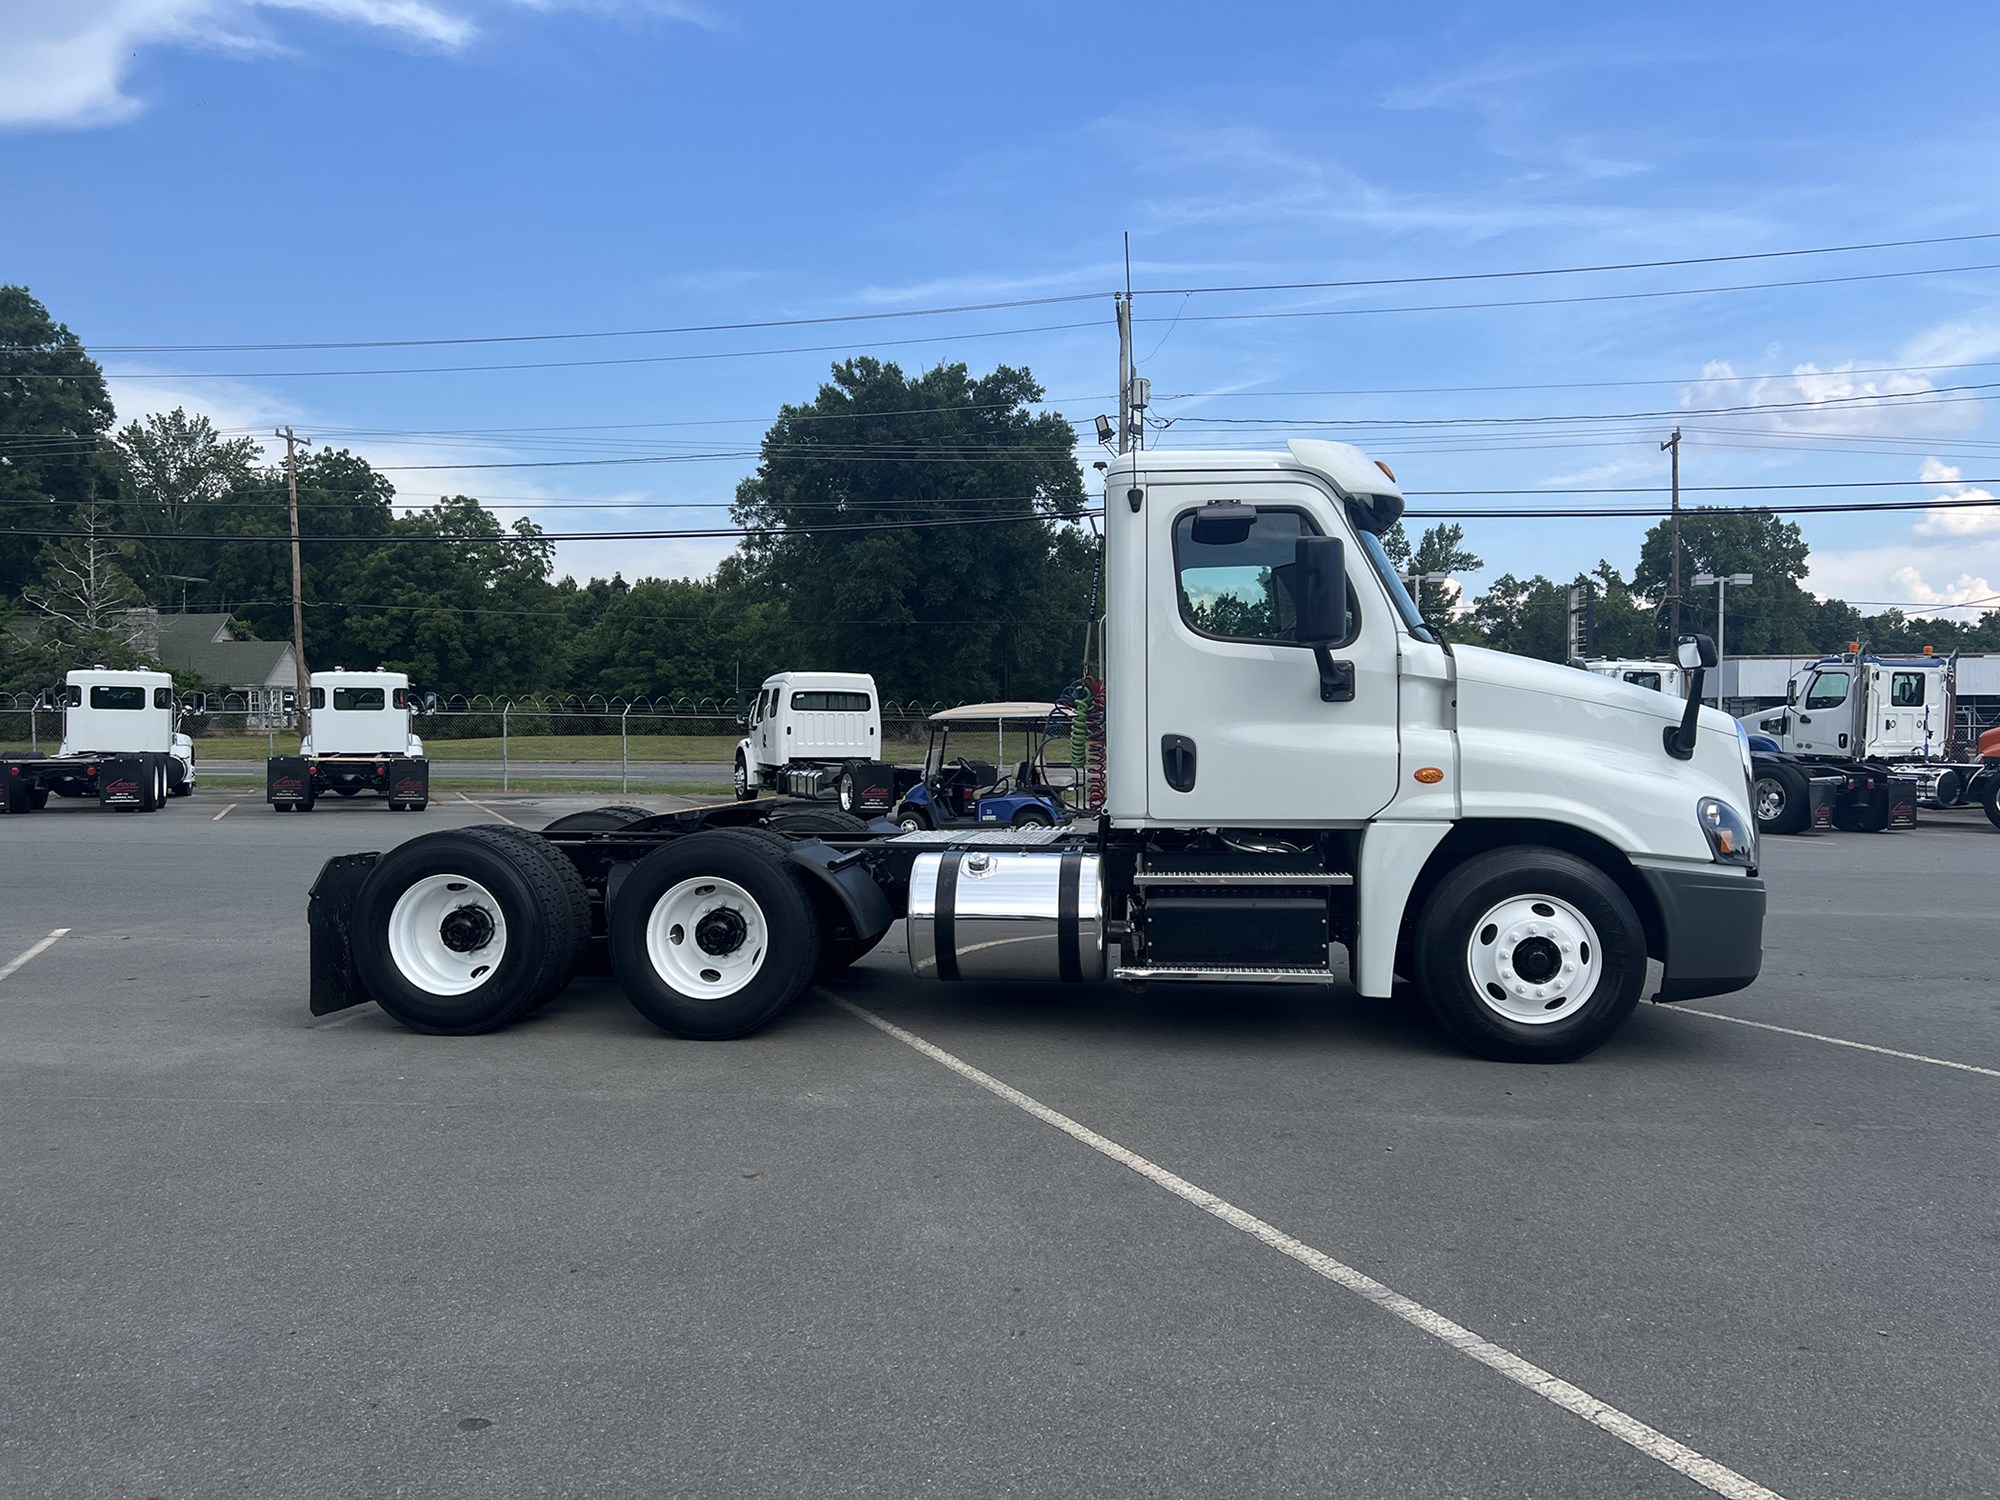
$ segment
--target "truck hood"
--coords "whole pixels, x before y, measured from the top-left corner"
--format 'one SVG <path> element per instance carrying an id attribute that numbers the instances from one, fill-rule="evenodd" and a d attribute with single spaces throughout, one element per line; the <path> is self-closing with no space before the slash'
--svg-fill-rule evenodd
<path id="1" fill-rule="evenodd" d="M 1466 817 L 1540 816 L 1586 828 L 1621 850 L 1705 861 L 1712 857 L 1695 818 L 1699 799 L 1714 795 L 1747 815 L 1749 800 L 1745 760 L 1736 722 L 1716 708 L 1700 709 L 1693 758 L 1676 761 L 1664 749 L 1664 730 L 1680 720 L 1685 704 L 1653 690 L 1578 669 L 1476 647 L 1454 646 L 1462 812 Z"/>

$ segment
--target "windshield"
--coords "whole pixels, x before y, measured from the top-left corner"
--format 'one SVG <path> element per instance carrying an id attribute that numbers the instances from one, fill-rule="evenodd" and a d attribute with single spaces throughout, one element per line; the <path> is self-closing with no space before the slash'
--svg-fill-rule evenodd
<path id="1" fill-rule="evenodd" d="M 1412 636 L 1426 642 L 1437 644 L 1437 636 L 1424 621 L 1417 605 L 1410 595 L 1379 537 L 1357 524 L 1356 529 L 1362 548 L 1395 607 Z"/>

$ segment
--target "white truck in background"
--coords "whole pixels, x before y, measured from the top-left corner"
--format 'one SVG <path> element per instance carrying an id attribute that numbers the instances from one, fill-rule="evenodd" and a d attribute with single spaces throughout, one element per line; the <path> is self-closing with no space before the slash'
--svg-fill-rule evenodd
<path id="1" fill-rule="evenodd" d="M 836 796 L 844 812 L 863 814 L 887 812 L 899 791 L 894 768 L 883 761 L 879 697 L 874 679 L 869 674 L 787 670 L 768 677 L 747 704 L 739 704 L 737 722 L 748 730 L 735 751 L 733 775 L 734 796 L 747 802 L 763 791 L 814 799 Z"/>
<path id="2" fill-rule="evenodd" d="M 310 674 L 308 693 L 308 728 L 297 755 L 272 757 L 267 764 L 267 800 L 275 811 L 312 811 L 321 795 L 350 798 L 369 791 L 385 798 L 391 811 L 422 811 L 429 803 L 429 772 L 423 743 L 412 727 L 412 717 L 420 705 L 406 674 L 389 670 L 357 671 L 340 668 Z"/>
<path id="3" fill-rule="evenodd" d="M 1914 825 L 1919 802 L 1948 809 L 1976 800 L 2000 826 L 2000 770 L 1984 755 L 1985 746 L 1966 743 L 1957 723 L 1956 658 L 1931 655 L 1885 658 L 1856 650 L 1821 658 L 1793 675 L 1784 706 L 1744 716 L 1740 721 L 1753 737 L 1757 816 L 1773 832 L 1790 832 L 1801 826 L 1792 793 L 1806 775 L 1836 775 L 1844 781 L 1834 812 L 1834 826 L 1868 831 Z"/>
<path id="4" fill-rule="evenodd" d="M 678 1036 L 720 1038 L 750 1034 L 905 920 L 910 967 L 926 981 L 1081 983 L 1347 986 L 1378 999 L 1406 980 L 1448 1034 L 1486 1058 L 1557 1063 L 1587 1054 L 1622 1027 L 1661 964 L 1656 1000 L 1679 1001 L 1741 989 L 1758 975 L 1765 908 L 1744 732 L 1697 695 L 1714 643 L 1690 636 L 1676 648 L 1693 690 L 1686 701 L 1549 663 L 1443 642 L 1421 617 L 1380 538 L 1404 511 L 1395 476 L 1346 444 L 1297 440 L 1284 452 L 1148 451 L 1110 463 L 1104 499 L 1103 709 L 1086 730 L 1107 768 L 1102 816 L 1057 827 L 897 830 L 795 802 L 756 799 L 647 818 L 615 829 L 450 829 L 325 864 L 309 901 L 314 1014 L 372 1000 L 413 1030 L 464 1035 L 498 1028 L 543 1006 L 577 974 L 600 936 L 621 989 L 649 1021 Z"/>
<path id="5" fill-rule="evenodd" d="M 164 807 L 170 798 L 189 795 L 196 785 L 192 739 L 180 728 L 181 714 L 203 712 L 205 695 L 194 694 L 185 706 L 175 700 L 172 677 L 164 671 L 96 668 L 67 672 L 64 683 L 41 694 L 37 708 L 61 711 L 63 727 L 59 751 L 51 756 L 10 754 L 0 757 L 0 780 L 4 780 L 6 811 L 20 813 L 44 809 L 51 794 L 66 798 L 93 797 L 104 807 L 122 811 L 153 811 Z"/>
<path id="6" fill-rule="evenodd" d="M 1676 662 L 1638 659 L 1582 658 L 1573 664 L 1592 673 L 1664 693 L 1676 700 L 1685 697 L 1685 675 Z"/>

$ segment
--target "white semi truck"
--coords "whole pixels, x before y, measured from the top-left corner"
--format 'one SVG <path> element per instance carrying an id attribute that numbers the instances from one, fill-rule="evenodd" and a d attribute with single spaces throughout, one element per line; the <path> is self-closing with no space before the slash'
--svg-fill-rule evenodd
<path id="1" fill-rule="evenodd" d="M 2000 826 L 2000 770 L 1957 724 L 1956 659 L 1929 655 L 1887 659 L 1856 650 L 1821 658 L 1793 674 L 1785 706 L 1745 716 L 1741 721 L 1752 736 L 1769 738 L 1754 748 L 1755 814 L 1772 831 L 1790 831 L 1799 818 L 1791 796 L 1801 777 L 1830 773 L 1843 779 L 1834 817 L 1836 826 L 1863 829 L 1914 826 L 1919 801 L 1944 809 L 1977 801 Z"/>
<path id="2" fill-rule="evenodd" d="M 733 785 L 738 800 L 751 800 L 764 790 L 807 799 L 837 796 L 842 809 L 851 813 L 887 812 L 899 790 L 894 768 L 883 762 L 879 698 L 874 680 L 869 674 L 787 670 L 768 677 L 749 701 L 739 706 L 738 723 L 748 730 L 735 751 Z"/>
<path id="3" fill-rule="evenodd" d="M 95 798 L 105 809 L 151 811 L 164 807 L 170 798 L 189 795 L 196 785 L 192 739 L 180 728 L 181 714 L 202 712 L 203 695 L 196 694 L 184 705 L 176 701 L 171 675 L 161 671 L 99 668 L 67 672 L 63 685 L 41 693 L 37 708 L 62 712 L 62 739 L 55 755 L 0 755 L 0 779 L 4 779 L 6 811 L 18 813 L 44 809 L 50 796 Z"/>
<path id="4" fill-rule="evenodd" d="M 391 811 L 421 811 L 428 805 L 429 772 L 422 740 L 412 729 L 412 717 L 420 705 L 406 674 L 387 670 L 357 671 L 338 669 L 310 674 L 308 693 L 308 728 L 297 755 L 272 757 L 267 764 L 267 800 L 275 811 L 312 811 L 320 796 L 335 795 L 348 799 L 369 791 L 385 799 Z"/>
<path id="5" fill-rule="evenodd" d="M 915 975 L 948 983 L 1339 984 L 1382 998 L 1405 978 L 1449 1035 L 1487 1058 L 1561 1062 L 1591 1051 L 1620 1028 L 1660 963 L 1659 1000 L 1676 1001 L 1741 989 L 1759 973 L 1764 906 L 1744 732 L 1721 712 L 1569 668 L 1442 642 L 1420 617 L 1379 538 L 1404 509 L 1393 475 L 1346 444 L 1299 440 L 1280 453 L 1145 451 L 1110 464 L 1104 510 L 1104 814 L 1063 827 L 905 831 L 799 803 L 760 799 L 595 830 L 462 829 L 328 862 L 309 901 L 315 1014 L 373 999 L 410 1028 L 449 1035 L 486 1031 L 535 1010 L 561 990 L 600 938 L 622 989 L 644 1016 L 680 1037 L 734 1037 L 756 1030 L 824 975 L 859 957 L 901 918 Z M 1713 643 L 1689 636 L 1677 656 L 1692 675 L 1713 662 Z"/>
<path id="6" fill-rule="evenodd" d="M 1675 662 L 1643 659 L 1584 658 L 1574 663 L 1592 673 L 1664 693 L 1678 700 L 1685 696 L 1686 679 L 1682 670 Z"/>

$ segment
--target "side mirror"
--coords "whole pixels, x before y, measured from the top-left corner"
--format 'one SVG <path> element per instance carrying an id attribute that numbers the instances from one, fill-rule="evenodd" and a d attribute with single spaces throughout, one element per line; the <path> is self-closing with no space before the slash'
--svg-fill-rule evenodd
<path id="1" fill-rule="evenodd" d="M 189 716 L 204 716 L 207 711 L 207 694 L 199 691 L 189 695 L 184 701 L 182 708 L 183 713 Z"/>
<path id="2" fill-rule="evenodd" d="M 1224 546 L 1239 545 L 1248 539 L 1257 517 L 1256 508 L 1241 502 L 1222 501 L 1208 503 L 1195 512 L 1190 531 L 1190 539 L 1197 544 L 1207 546 Z"/>
<path id="3" fill-rule="evenodd" d="M 38 711 L 55 711 L 59 699 L 58 689 L 44 689 L 36 697 L 33 708 Z"/>
<path id="4" fill-rule="evenodd" d="M 298 708 L 298 692 L 294 689 L 281 689 L 280 706 L 282 714 L 289 716 L 297 714 Z"/>
<path id="5" fill-rule="evenodd" d="M 1297 607 L 1296 641 L 1317 648 L 1328 647 L 1344 639 L 1347 633 L 1347 603 L 1343 540 L 1335 537 L 1309 536 L 1296 540 L 1292 581 Z"/>
<path id="6" fill-rule="evenodd" d="M 748 710 L 742 694 L 736 694 L 732 699 L 735 723 L 739 726 L 748 726 Z"/>
<path id="7" fill-rule="evenodd" d="M 1695 744 L 1705 671 L 1715 666 L 1718 658 L 1713 638 L 1703 635 L 1689 635 L 1681 638 L 1676 647 L 1676 661 L 1687 675 L 1686 702 L 1682 719 L 1678 724 L 1669 726 L 1663 732 L 1665 750 L 1673 759 L 1686 760 L 1692 757 Z"/>
<path id="8" fill-rule="evenodd" d="M 1786 700 L 1787 706 L 1795 706 L 1797 701 L 1797 682 L 1790 682 L 1787 687 Z"/>
<path id="9" fill-rule="evenodd" d="M 1716 666 L 1718 658 L 1715 643 L 1712 637 L 1696 634 L 1681 637 L 1676 648 L 1676 661 L 1683 670 L 1688 671 L 1711 669 Z"/>
<path id="10" fill-rule="evenodd" d="M 421 711 L 425 716 L 435 715 L 438 711 L 438 697 L 436 693 L 426 691 L 421 698 Z"/>

